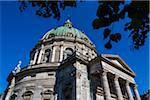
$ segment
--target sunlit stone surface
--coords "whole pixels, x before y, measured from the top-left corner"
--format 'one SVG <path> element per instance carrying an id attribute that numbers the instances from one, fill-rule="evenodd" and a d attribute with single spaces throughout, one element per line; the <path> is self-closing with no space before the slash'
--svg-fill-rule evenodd
<path id="1" fill-rule="evenodd" d="M 136 97 L 136 100 L 140 100 L 140 96 L 139 96 L 135 81 L 134 80 L 135 75 L 133 71 L 129 67 L 118 55 L 98 54 L 94 46 L 90 40 L 85 34 L 85 33 L 73 27 L 72 23 L 68 19 L 64 25 L 53 29 L 47 32 L 31 51 L 30 56 L 30 62 L 27 66 L 22 68 L 21 61 L 19 63 L 13 71 L 9 74 L 8 79 L 9 84 L 3 96 L 0 97 L 4 98 L 1 100 L 132 100 Z"/>

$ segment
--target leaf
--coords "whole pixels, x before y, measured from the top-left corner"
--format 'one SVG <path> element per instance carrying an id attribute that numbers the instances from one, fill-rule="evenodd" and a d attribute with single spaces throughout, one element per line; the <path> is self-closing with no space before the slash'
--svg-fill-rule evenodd
<path id="1" fill-rule="evenodd" d="M 107 5 L 99 5 L 99 6 L 97 10 L 97 15 L 98 17 L 102 17 L 106 15 L 109 15 L 107 14 L 111 12 L 110 6 L 109 8 Z"/>
<path id="2" fill-rule="evenodd" d="M 107 49 L 111 49 L 112 47 L 112 45 L 110 41 L 108 41 L 105 45 L 106 50 Z"/>
<path id="3" fill-rule="evenodd" d="M 108 18 L 102 17 L 104 18 L 98 18 L 94 20 L 92 24 L 94 29 L 96 29 L 108 26 L 112 23 L 112 22 L 113 21 Z"/>
<path id="4" fill-rule="evenodd" d="M 111 40 L 117 43 L 118 42 L 121 40 L 121 34 L 119 33 L 114 33 L 116 34 L 111 34 L 110 36 L 110 40 Z"/>
<path id="5" fill-rule="evenodd" d="M 94 29 L 99 29 L 100 27 L 100 19 L 98 18 L 99 19 L 95 19 L 92 24 Z"/>
<path id="6" fill-rule="evenodd" d="M 121 40 L 121 34 L 119 33 L 117 33 L 115 34 L 118 40 Z"/>
<path id="7" fill-rule="evenodd" d="M 115 35 L 113 34 L 110 35 L 110 40 L 111 40 L 115 42 L 117 42 L 117 39 Z"/>
<path id="8" fill-rule="evenodd" d="M 104 30 L 103 36 L 104 34 L 104 39 L 106 39 L 110 34 L 111 30 L 107 28 Z"/>

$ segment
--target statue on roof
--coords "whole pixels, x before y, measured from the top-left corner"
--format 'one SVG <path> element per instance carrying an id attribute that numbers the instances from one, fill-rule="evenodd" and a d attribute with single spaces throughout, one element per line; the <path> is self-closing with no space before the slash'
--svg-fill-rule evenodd
<path id="1" fill-rule="evenodd" d="M 22 63 L 23 62 L 19 61 L 13 72 L 14 74 L 20 72 L 21 68 L 22 67 L 20 67 Z"/>

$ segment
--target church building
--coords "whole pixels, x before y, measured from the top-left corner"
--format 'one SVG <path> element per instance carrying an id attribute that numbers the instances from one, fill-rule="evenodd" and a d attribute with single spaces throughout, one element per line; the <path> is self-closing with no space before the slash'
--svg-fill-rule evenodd
<path id="1" fill-rule="evenodd" d="M 49 30 L 39 41 L 31 51 L 30 54 L 30 59 L 29 63 L 26 67 L 21 66 L 21 60 L 13 71 L 9 75 L 7 79 L 8 83 L 9 83 L 7 88 L 1 100 L 141 100 L 138 92 L 136 83 L 134 79 L 135 73 L 131 69 L 118 55 L 106 54 L 98 54 L 93 44 L 83 31 L 81 31 L 76 28 L 74 28 L 72 22 L 68 19 L 62 26 Z"/>

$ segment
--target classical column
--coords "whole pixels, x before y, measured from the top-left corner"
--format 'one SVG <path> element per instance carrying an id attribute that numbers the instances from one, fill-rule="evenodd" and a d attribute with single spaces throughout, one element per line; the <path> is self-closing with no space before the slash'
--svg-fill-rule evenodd
<path id="1" fill-rule="evenodd" d="M 44 46 L 42 44 L 41 49 L 39 55 L 39 57 L 37 63 L 38 65 L 41 61 L 42 55 Z"/>
<path id="2" fill-rule="evenodd" d="M 36 61 L 38 54 L 38 50 L 36 50 L 36 52 L 34 56 L 33 64 L 37 63 L 36 62 Z"/>
<path id="3" fill-rule="evenodd" d="M 133 97 L 129 84 L 128 80 L 127 82 L 126 80 L 126 87 L 129 99 L 130 100 L 134 100 Z"/>
<path id="4" fill-rule="evenodd" d="M 111 100 L 110 88 L 109 87 L 107 76 L 107 71 L 104 70 L 102 73 L 102 79 L 104 91 L 104 93 L 106 100 Z"/>
<path id="5" fill-rule="evenodd" d="M 117 94 L 118 100 L 123 100 L 122 92 L 121 91 L 118 79 L 120 77 L 117 75 L 115 75 L 114 81 Z"/>
<path id="6" fill-rule="evenodd" d="M 55 58 L 55 56 L 56 46 L 53 46 L 53 47 L 52 51 L 53 49 L 52 54 L 52 58 L 51 62 L 54 62 Z"/>
<path id="7" fill-rule="evenodd" d="M 41 61 L 43 50 L 41 48 L 38 59 L 37 63 L 38 65 Z"/>
<path id="8" fill-rule="evenodd" d="M 134 85 L 133 86 L 133 92 L 134 90 L 136 100 L 141 100 L 141 99 L 138 92 L 136 84 Z"/>
<path id="9" fill-rule="evenodd" d="M 63 45 L 61 45 L 60 56 L 60 63 L 63 59 Z"/>

